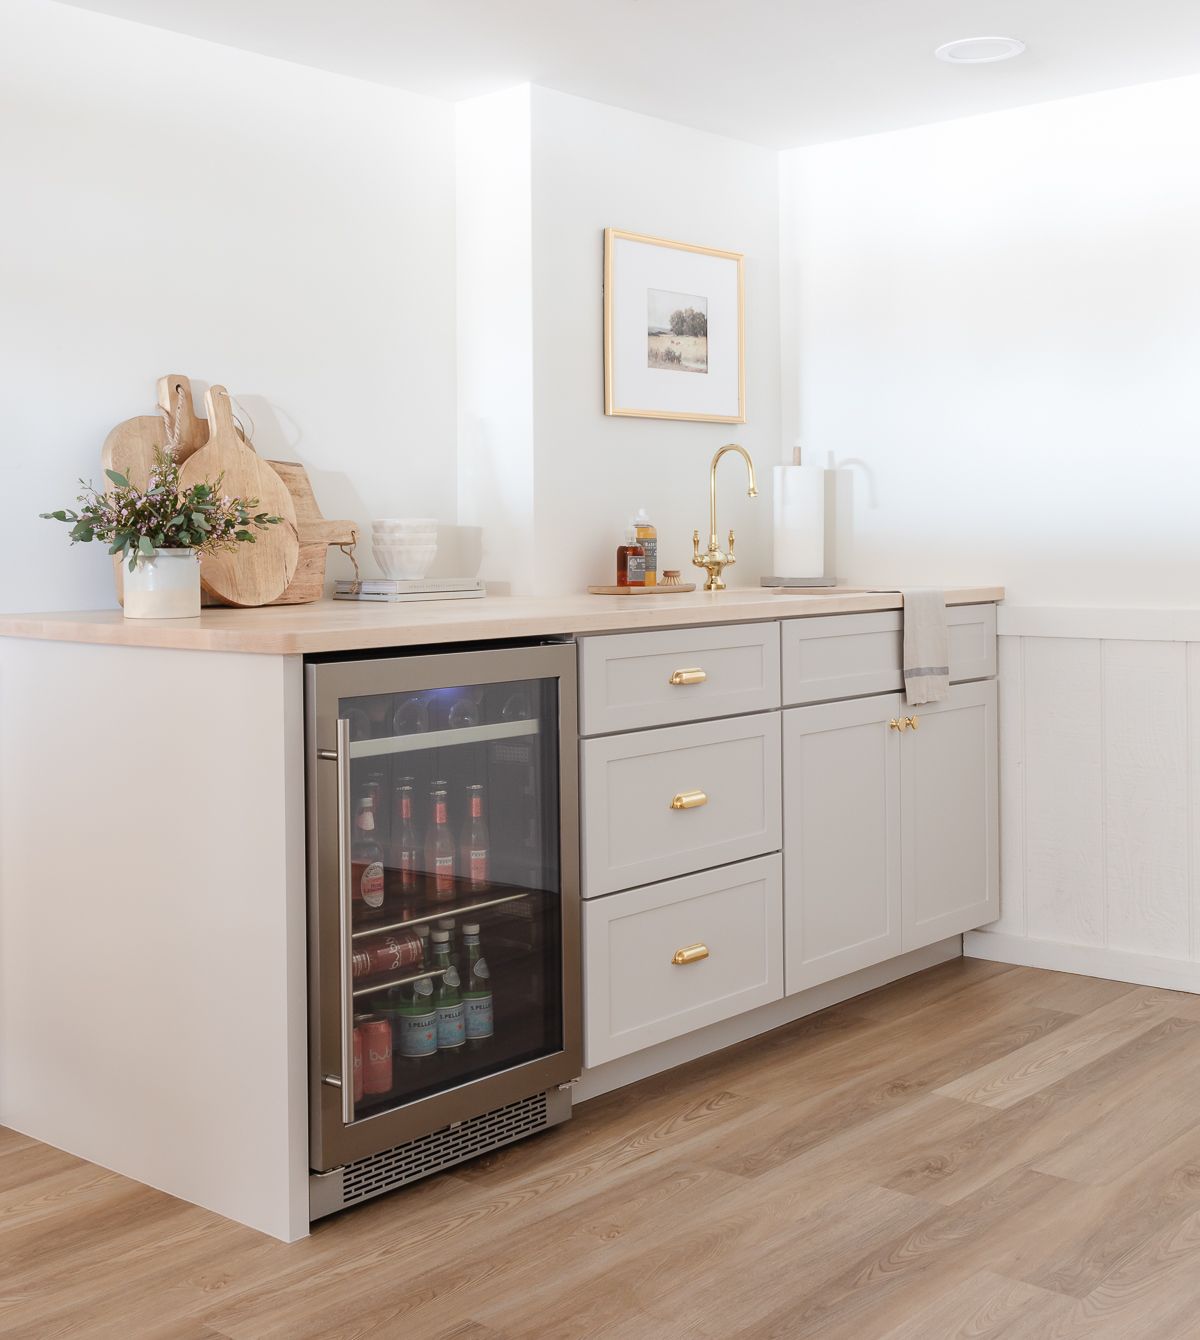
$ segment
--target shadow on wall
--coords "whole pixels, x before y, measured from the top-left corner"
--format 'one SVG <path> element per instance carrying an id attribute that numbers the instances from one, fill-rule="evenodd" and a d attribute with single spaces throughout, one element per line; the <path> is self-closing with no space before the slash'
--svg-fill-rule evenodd
<path id="1" fill-rule="evenodd" d="M 344 472 L 317 469 L 301 451 L 303 431 L 285 412 L 261 395 L 235 395 L 234 405 L 247 436 L 257 453 L 265 458 L 292 461 L 305 466 L 320 511 L 327 519 L 351 519 L 358 525 L 360 537 L 355 554 L 362 576 L 382 576 L 372 552 L 371 521 L 380 514 L 380 508 L 364 496 Z M 482 533 L 479 527 L 464 527 L 438 521 L 438 552 L 428 575 L 432 577 L 476 576 L 482 560 Z M 337 548 L 330 548 L 327 570 L 327 594 L 334 580 L 355 576 L 352 559 Z"/>

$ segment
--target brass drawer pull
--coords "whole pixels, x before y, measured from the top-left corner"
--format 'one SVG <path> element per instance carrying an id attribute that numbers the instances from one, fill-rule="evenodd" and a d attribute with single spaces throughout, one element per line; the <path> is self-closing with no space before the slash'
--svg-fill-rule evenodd
<path id="1" fill-rule="evenodd" d="M 905 723 L 896 718 L 892 718 L 888 723 L 889 729 L 896 731 L 903 731 Z"/>
<path id="2" fill-rule="evenodd" d="M 707 677 L 706 672 L 700 668 L 687 668 L 674 671 L 670 676 L 669 683 L 675 686 L 683 686 L 700 684 L 705 682 Z"/>
<path id="3" fill-rule="evenodd" d="M 919 717 L 913 715 L 905 718 L 905 724 L 909 729 L 916 730 L 919 724 Z"/>
<path id="4" fill-rule="evenodd" d="M 919 723 L 919 719 L 916 715 L 913 715 L 902 718 L 893 718 L 887 723 L 890 729 L 902 732 L 908 729 L 917 730 Z"/>
<path id="5" fill-rule="evenodd" d="M 687 810 L 696 808 L 706 805 L 708 801 L 708 795 L 701 790 L 691 790 L 676 794 L 670 803 L 670 809 L 675 810 Z"/>
<path id="6" fill-rule="evenodd" d="M 707 946 L 701 942 L 676 950 L 671 960 L 673 965 L 686 965 L 700 961 L 708 957 L 710 952 Z"/>

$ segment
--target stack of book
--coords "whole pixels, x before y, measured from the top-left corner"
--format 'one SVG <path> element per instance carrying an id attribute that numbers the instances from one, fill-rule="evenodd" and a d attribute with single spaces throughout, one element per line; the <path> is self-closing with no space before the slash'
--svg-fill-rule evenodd
<path id="1" fill-rule="evenodd" d="M 334 599 L 385 602 L 479 598 L 487 594 L 481 578 L 429 578 L 407 579 L 371 578 L 360 580 L 338 580 L 335 584 Z"/>

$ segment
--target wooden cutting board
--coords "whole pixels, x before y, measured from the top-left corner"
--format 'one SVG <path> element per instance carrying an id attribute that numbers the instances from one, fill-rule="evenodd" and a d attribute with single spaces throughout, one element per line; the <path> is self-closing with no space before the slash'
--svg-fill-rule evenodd
<path id="1" fill-rule="evenodd" d="M 323 597 L 328 548 L 332 545 L 353 545 L 357 539 L 357 525 L 351 521 L 325 519 L 318 506 L 306 469 L 297 462 L 269 461 L 270 465 L 284 482 L 290 493 L 295 507 L 300 548 L 298 565 L 291 582 L 285 592 L 271 603 L 276 604 L 310 603 Z"/>
<path id="2" fill-rule="evenodd" d="M 143 415 L 121 422 L 109 433 L 102 447 L 101 462 L 103 471 L 111 469 L 125 476 L 137 489 L 145 488 L 156 451 L 167 443 L 169 428 L 178 407 L 180 431 L 177 458 L 182 462 L 207 442 L 208 425 L 195 415 L 190 380 L 181 374 L 169 374 L 158 380 L 158 400 L 168 419 L 160 415 Z M 106 475 L 106 487 L 112 486 Z"/>
<path id="3" fill-rule="evenodd" d="M 206 421 L 196 416 L 190 380 L 182 374 L 169 374 L 157 380 L 158 402 L 168 417 L 168 423 L 173 423 L 178 412 L 178 437 L 175 453 L 177 461 L 181 464 L 191 455 L 206 443 L 208 438 L 208 425 Z"/>
<path id="4" fill-rule="evenodd" d="M 177 408 L 179 415 L 179 436 L 177 458 L 183 460 L 205 443 L 208 434 L 207 423 L 195 416 L 190 380 L 182 374 L 169 374 L 158 379 L 158 403 L 169 417 L 165 421 L 161 415 L 139 416 L 119 423 L 106 437 L 101 454 L 102 470 L 113 470 L 125 476 L 136 488 L 145 489 L 156 451 L 165 445 Z M 121 556 L 113 556 L 113 569 L 118 603 L 123 604 L 124 571 Z M 103 487 L 107 491 L 115 487 L 105 474 Z"/>
<path id="5" fill-rule="evenodd" d="M 205 397 L 210 435 L 205 445 L 188 457 L 180 472 L 180 489 L 223 475 L 222 494 L 259 498 L 258 509 L 282 517 L 283 522 L 255 532 L 256 542 L 238 544 L 233 551 L 204 556 L 200 565 L 203 590 L 225 603 L 245 608 L 269 604 L 285 593 L 300 561 L 296 511 L 287 487 L 276 472 L 240 438 L 234 423 L 229 395 L 223 386 L 212 386 Z"/>

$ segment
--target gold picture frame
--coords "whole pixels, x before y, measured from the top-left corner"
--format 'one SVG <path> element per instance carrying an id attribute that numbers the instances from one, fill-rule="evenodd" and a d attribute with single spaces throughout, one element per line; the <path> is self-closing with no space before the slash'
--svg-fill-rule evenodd
<path id="1" fill-rule="evenodd" d="M 745 359 L 745 294 L 743 254 L 606 227 L 604 231 L 604 411 L 607 416 L 648 418 L 720 423 L 744 423 L 746 419 Z M 619 403 L 615 349 L 617 317 L 614 312 L 617 285 L 614 253 L 618 242 L 640 244 L 708 257 L 733 263 L 736 275 L 737 374 L 736 379 L 736 413 L 693 412 L 678 406 L 668 408 Z M 704 313 L 704 372 L 708 371 L 707 307 Z M 663 327 L 650 327 L 650 340 L 654 339 L 654 329 L 667 330 Z M 629 320 L 621 322 L 624 328 L 632 320 L 632 313 Z M 642 330 L 646 331 L 646 320 L 642 317 Z M 701 370 L 694 367 L 687 371 Z"/>

